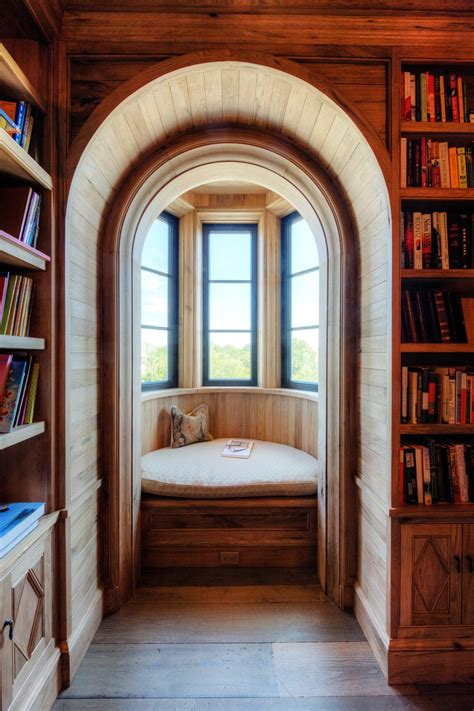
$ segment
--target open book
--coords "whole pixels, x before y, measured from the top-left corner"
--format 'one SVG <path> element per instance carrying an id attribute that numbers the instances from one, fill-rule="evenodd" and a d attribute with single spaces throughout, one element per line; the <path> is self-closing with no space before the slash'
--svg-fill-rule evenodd
<path id="1" fill-rule="evenodd" d="M 251 453 L 254 442 L 253 440 L 229 439 L 231 440 L 227 440 L 224 450 L 222 451 L 222 455 L 227 457 L 248 459 Z"/>

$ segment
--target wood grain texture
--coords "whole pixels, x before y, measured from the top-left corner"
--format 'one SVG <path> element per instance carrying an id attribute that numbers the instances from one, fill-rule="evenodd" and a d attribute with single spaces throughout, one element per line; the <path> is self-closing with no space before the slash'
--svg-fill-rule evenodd
<path id="1" fill-rule="evenodd" d="M 204 389 L 199 389 L 190 394 L 182 393 L 178 390 L 173 394 L 162 391 L 144 399 L 141 406 L 142 418 L 142 454 L 169 446 L 171 434 L 170 425 L 170 407 L 175 405 L 185 412 L 189 412 L 200 403 L 205 403 L 209 406 L 210 424 L 210 431 L 215 438 L 244 437 L 280 443 L 301 449 L 317 458 L 318 401 L 313 399 L 284 394 L 281 390 L 272 392 L 259 389 L 254 392 L 237 392 L 233 389 L 220 389 L 222 392 L 209 392 Z M 284 428 L 276 410 L 282 406 L 287 414 Z M 254 418 L 248 418 L 244 415 L 250 412 L 260 413 Z M 222 407 L 225 396 L 225 408 Z"/>

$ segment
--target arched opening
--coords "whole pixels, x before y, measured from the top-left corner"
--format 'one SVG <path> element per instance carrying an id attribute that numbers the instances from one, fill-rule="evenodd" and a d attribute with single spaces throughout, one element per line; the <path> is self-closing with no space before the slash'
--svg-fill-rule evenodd
<path id="1" fill-rule="evenodd" d="M 309 225 L 322 223 L 326 241 L 320 248 L 327 261 L 327 327 L 321 359 L 326 365 L 325 383 L 331 383 L 330 398 L 326 389 L 319 394 L 327 409 L 319 429 L 322 472 L 318 506 L 320 511 L 319 560 L 320 579 L 329 595 L 341 605 L 350 604 L 355 565 L 356 516 L 354 508 L 355 443 L 361 429 L 369 425 L 356 418 L 361 405 L 354 395 L 355 384 L 357 323 L 348 310 L 358 299 L 357 262 L 362 251 L 374 249 L 371 237 L 386 249 L 389 239 L 389 216 L 386 189 L 381 170 L 365 138 L 347 115 L 323 92 L 275 67 L 218 63 L 205 67 L 205 73 L 241 70 L 274 83 L 288 80 L 288 94 L 294 93 L 294 101 L 280 118 L 272 116 L 268 104 L 265 119 L 255 117 L 262 109 L 253 93 L 252 110 L 240 110 L 239 121 L 252 127 L 219 128 L 206 109 L 213 131 L 199 130 L 207 121 L 190 106 L 193 131 L 178 110 L 176 132 L 183 135 L 172 140 L 173 128 L 169 126 L 160 142 L 159 128 L 148 125 L 145 145 L 138 145 L 145 130 L 110 154 L 107 149 L 125 119 L 132 125 L 143 114 L 154 91 L 170 91 L 169 76 L 161 66 L 158 79 L 113 111 L 97 131 L 81 158 L 72 182 L 68 208 L 69 239 L 72 246 L 86 212 L 87 238 L 98 253 L 102 276 L 99 293 L 102 374 L 100 408 L 103 414 L 101 460 L 96 476 L 103 478 L 106 494 L 107 544 L 105 549 L 107 609 L 114 610 L 132 593 L 134 566 L 139 556 L 136 528 L 140 493 L 133 475 L 138 454 L 134 425 L 139 419 L 137 384 L 130 355 L 130 336 L 139 321 L 133 319 L 133 270 L 139 269 L 136 250 L 154 217 L 180 193 L 221 173 L 241 180 L 251 166 L 254 179 L 288 198 Z M 92 188 L 86 176 L 101 163 L 101 182 Z M 175 71 L 178 84 L 187 76 L 183 68 Z M 190 72 L 203 71 L 203 67 L 192 66 Z M 294 113 L 299 90 L 299 112 Z M 78 149 L 84 142 L 84 132 L 79 138 Z M 350 172 L 357 165 L 357 180 Z M 388 347 L 385 372 L 388 379 Z M 265 128 L 255 131 L 255 123 Z"/>

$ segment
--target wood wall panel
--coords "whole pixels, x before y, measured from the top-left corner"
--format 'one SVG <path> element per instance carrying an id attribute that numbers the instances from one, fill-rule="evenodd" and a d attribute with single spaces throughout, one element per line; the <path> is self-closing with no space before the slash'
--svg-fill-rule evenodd
<path id="1" fill-rule="evenodd" d="M 358 365 L 365 378 L 358 383 L 358 447 L 365 455 L 355 463 L 361 490 L 371 490 L 378 510 L 384 510 L 390 474 L 389 423 L 380 421 L 380 390 L 387 390 L 390 374 L 390 357 L 388 343 L 391 333 L 390 305 L 386 246 L 391 236 L 384 178 L 367 142 L 346 113 L 316 88 L 266 66 L 242 65 L 227 60 L 195 69 L 184 68 L 152 82 L 117 107 L 88 144 L 87 158 L 81 165 L 73 183 L 69 201 L 68 242 L 71 254 L 70 273 L 81 267 L 69 297 L 68 341 L 70 350 L 72 392 L 69 413 L 70 430 L 69 453 L 75 470 L 69 488 L 81 499 L 85 488 L 102 478 L 100 451 L 92 444 L 94 455 L 84 457 L 83 446 L 101 440 L 100 422 L 105 413 L 100 411 L 96 376 L 92 373 L 100 366 L 99 338 L 96 352 L 94 335 L 84 336 L 97 330 L 105 298 L 98 275 L 98 256 L 103 246 L 102 223 L 122 179 L 149 153 L 187 127 L 192 129 L 233 120 L 281 133 L 318 159 L 335 181 L 351 212 L 358 255 L 360 318 L 364 333 Z M 301 449 L 311 449 L 310 431 L 316 429 L 316 407 L 293 398 L 267 394 L 259 396 L 224 392 L 210 395 L 211 423 L 222 419 L 223 425 L 212 426 L 217 437 L 244 436 L 287 442 Z M 375 552 L 362 543 L 365 563 L 358 571 L 378 626 L 385 629 L 386 589 L 379 585 L 386 559 L 386 548 Z M 86 551 L 72 549 L 72 590 L 77 586 L 90 602 L 100 584 L 93 543 Z M 144 451 L 169 441 L 167 411 L 172 402 L 169 395 L 159 412 L 151 402 L 144 403 L 142 442 Z M 375 533 L 375 523 L 367 507 L 359 505 L 360 530 L 363 542 Z M 187 409 L 202 401 L 203 393 L 179 396 L 177 404 Z M 370 139 L 387 171 L 387 157 L 375 132 Z M 76 601 L 73 605 L 74 624 L 80 625 L 80 617 L 88 607 Z M 387 484 L 374 493 L 374 461 L 380 468 L 380 478 Z M 96 72 L 114 63 L 109 59 L 97 64 Z M 81 77 L 85 76 L 87 59 L 81 58 Z M 331 494 L 331 506 L 339 492 L 337 487 Z M 364 122 L 364 118 L 353 113 L 354 120 Z M 74 85 L 74 59 L 70 75 Z M 96 170 L 99 179 L 91 185 Z M 363 387 L 367 382 L 379 389 Z M 366 466 L 367 459 L 373 456 L 370 467 Z M 81 427 L 80 438 L 74 431 Z"/>
<path id="2" fill-rule="evenodd" d="M 170 445 L 170 408 L 174 404 L 186 413 L 200 403 L 207 403 L 209 408 L 210 422 L 209 429 L 214 438 L 244 437 L 275 442 L 295 447 L 317 457 L 318 415 L 318 402 L 314 398 L 257 389 L 256 393 L 234 391 L 210 392 L 205 389 L 189 393 L 178 392 L 170 395 L 165 392 L 144 397 L 141 408 L 142 424 L 142 454 Z"/>
<path id="3" fill-rule="evenodd" d="M 132 56 L 127 58 L 93 55 L 93 56 L 72 56 L 70 67 L 70 108 L 69 112 L 70 130 L 70 140 L 74 138 L 93 110 L 115 89 L 130 78 L 154 64 L 167 58 L 167 55 L 156 55 L 149 57 Z M 385 143 L 387 135 L 387 90 L 386 69 L 387 65 L 385 61 L 367 63 L 357 60 L 340 62 L 310 59 L 299 60 L 318 77 L 338 89 L 342 95 L 357 105 Z M 231 75 L 227 75 L 222 85 L 231 93 Z M 298 106 L 297 97 L 292 94 L 289 106 L 294 107 Z M 195 119 L 199 112 L 195 110 L 193 123 L 199 125 L 200 121 Z"/>

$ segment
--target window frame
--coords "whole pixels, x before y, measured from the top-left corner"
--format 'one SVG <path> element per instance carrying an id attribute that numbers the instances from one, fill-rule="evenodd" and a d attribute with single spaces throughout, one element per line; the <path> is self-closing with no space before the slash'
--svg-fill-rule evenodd
<path id="1" fill-rule="evenodd" d="M 141 388 L 142 392 L 157 390 L 163 390 L 178 387 L 179 379 L 179 251 L 179 218 L 166 211 L 162 211 L 156 219 L 161 219 L 168 223 L 169 231 L 169 238 L 168 249 L 170 274 L 166 274 L 158 270 L 140 265 L 140 283 L 143 270 L 168 277 L 168 324 L 167 328 L 146 325 L 142 323 L 140 315 L 140 338 L 143 329 L 167 331 L 169 335 L 168 340 L 168 373 L 170 377 L 165 381 L 141 381 Z"/>
<path id="2" fill-rule="evenodd" d="M 291 379 L 291 335 L 294 330 L 304 330 L 291 327 L 291 281 L 293 276 L 291 272 L 291 228 L 293 224 L 304 218 L 296 210 L 281 219 L 281 230 L 280 234 L 281 244 L 281 388 L 314 392 L 319 392 L 319 382 L 297 381 Z M 316 270 L 320 272 L 319 263 L 317 268 L 296 273 L 301 274 Z M 320 334 L 320 322 L 317 327 Z M 309 326 L 304 328 L 313 328 L 316 326 Z"/>
<path id="3" fill-rule="evenodd" d="M 203 283 L 203 319 L 202 323 L 203 329 L 202 354 L 202 386 L 249 387 L 256 387 L 258 383 L 258 223 L 240 222 L 204 222 L 202 226 L 203 254 L 203 267 L 202 271 Z M 248 329 L 242 330 L 229 329 L 225 330 L 209 330 L 209 284 L 214 283 L 250 283 L 251 287 L 251 324 L 250 332 L 251 354 L 251 378 L 247 380 L 243 379 L 210 379 L 209 374 L 209 334 L 213 332 L 238 333 L 249 333 Z M 250 280 L 209 280 L 209 236 L 211 232 L 217 230 L 221 232 L 236 232 L 244 230 L 249 231 L 251 236 L 251 259 Z"/>

